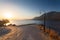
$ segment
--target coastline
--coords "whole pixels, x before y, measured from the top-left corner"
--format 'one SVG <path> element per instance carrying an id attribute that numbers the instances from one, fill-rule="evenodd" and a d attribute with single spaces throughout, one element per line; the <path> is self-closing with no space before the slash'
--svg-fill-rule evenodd
<path id="1" fill-rule="evenodd" d="M 4 40 L 8 39 L 6 40 L 15 39 L 16 40 L 16 37 L 22 34 L 23 33 L 23 29 L 21 27 L 25 26 L 24 27 L 28 26 L 32 26 L 33 27 L 38 29 L 39 31 L 40 29 L 40 33 L 38 33 L 42 35 L 47 37 L 45 37 L 46 39 L 49 38 L 49 40 L 60 40 L 60 36 L 58 34 L 55 30 L 49 29 L 45 27 L 45 33 L 44 31 L 44 27 L 43 29 L 44 25 L 40 24 L 25 24 L 25 25 L 13 26 L 9 26 L 5 28 L 10 29 L 12 30 L 8 33 L 0 37 L 0 40 L 3 40 L 4 37 Z M 17 34 L 20 33 L 19 35 Z M 36 26 L 37 27 L 35 27 L 35 26 Z M 19 27 L 20 27 L 20 28 L 19 29 Z M 21 31 L 22 31 L 22 32 L 21 33 Z"/>

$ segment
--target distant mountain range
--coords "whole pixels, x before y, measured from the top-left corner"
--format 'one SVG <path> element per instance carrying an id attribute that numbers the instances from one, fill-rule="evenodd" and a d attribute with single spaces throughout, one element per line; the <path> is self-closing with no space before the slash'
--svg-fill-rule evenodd
<path id="1" fill-rule="evenodd" d="M 35 17 L 34 20 L 60 20 L 60 12 L 52 11 L 51 12 L 45 13 L 42 15 L 38 17 Z"/>

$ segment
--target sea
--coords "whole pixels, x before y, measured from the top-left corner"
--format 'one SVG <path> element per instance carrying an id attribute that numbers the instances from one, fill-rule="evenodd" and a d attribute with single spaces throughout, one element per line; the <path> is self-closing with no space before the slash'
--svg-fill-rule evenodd
<path id="1" fill-rule="evenodd" d="M 45 27 L 55 30 L 58 32 L 59 32 L 60 35 L 60 21 L 44 21 L 46 22 L 39 20 L 12 20 L 11 23 L 13 24 L 20 25 L 31 24 L 41 24 L 45 25 Z"/>
<path id="2" fill-rule="evenodd" d="M 43 24 L 43 21 L 37 20 L 13 20 L 9 22 L 13 24 L 20 25 L 31 24 Z"/>

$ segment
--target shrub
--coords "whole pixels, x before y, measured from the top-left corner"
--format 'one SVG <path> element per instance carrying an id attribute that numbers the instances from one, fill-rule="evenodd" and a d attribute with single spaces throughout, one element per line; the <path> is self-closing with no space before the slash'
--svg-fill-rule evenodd
<path id="1" fill-rule="evenodd" d="M 5 26 L 7 22 L 8 24 L 9 22 L 9 20 L 5 19 L 1 20 L 0 21 L 0 26 Z"/>

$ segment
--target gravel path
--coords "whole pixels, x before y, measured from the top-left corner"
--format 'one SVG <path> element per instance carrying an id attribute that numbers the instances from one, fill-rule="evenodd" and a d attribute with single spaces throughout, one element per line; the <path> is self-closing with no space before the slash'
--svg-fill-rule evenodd
<path id="1" fill-rule="evenodd" d="M 29 26 L 28 24 L 27 26 L 23 26 L 17 27 L 13 26 L 7 27 L 11 29 L 11 32 L 2 37 L 0 37 L 0 40 L 48 40 L 50 39 L 39 30 L 36 28 L 36 25 L 31 25 Z"/>

